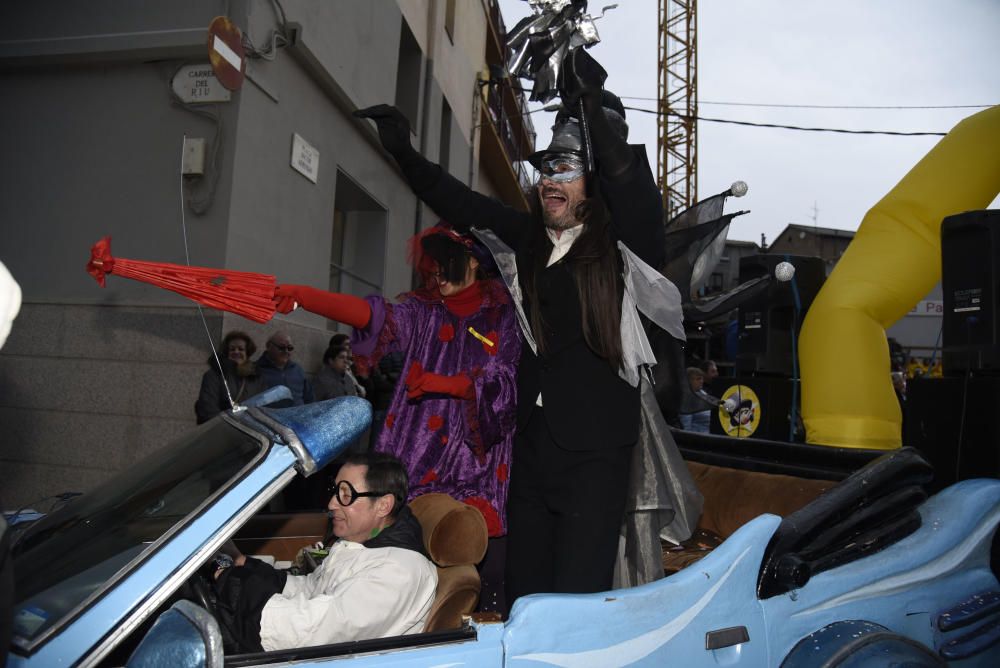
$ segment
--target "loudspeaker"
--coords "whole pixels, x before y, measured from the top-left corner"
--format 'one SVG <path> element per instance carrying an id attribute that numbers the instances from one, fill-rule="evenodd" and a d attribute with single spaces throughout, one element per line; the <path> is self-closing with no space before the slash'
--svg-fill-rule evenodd
<path id="1" fill-rule="evenodd" d="M 767 290 L 739 306 L 738 317 L 736 368 L 739 374 L 764 374 L 791 377 L 793 369 L 792 333 L 797 335 L 805 314 L 826 279 L 825 262 L 819 257 L 793 256 L 761 254 L 741 257 L 739 279 L 741 283 L 763 275 L 772 275 L 771 283 Z M 794 282 L 799 294 L 800 308 L 797 314 L 792 282 L 779 282 L 774 276 L 775 265 L 786 260 L 795 267 Z"/>
<path id="2" fill-rule="evenodd" d="M 967 212 L 945 218 L 941 227 L 942 274 L 943 306 L 943 370 L 946 375 L 961 375 L 969 371 L 992 373 L 1000 373 L 1000 254 L 1000 210 L 983 210 Z"/>
<path id="3" fill-rule="evenodd" d="M 903 445 L 917 447 L 933 466 L 935 473 L 931 491 L 937 491 L 959 480 L 981 477 L 1000 477 L 1000 422 L 995 418 L 1000 412 L 1000 376 L 972 376 L 963 377 L 923 378 L 911 378 L 907 384 L 907 396 L 903 410 Z"/>

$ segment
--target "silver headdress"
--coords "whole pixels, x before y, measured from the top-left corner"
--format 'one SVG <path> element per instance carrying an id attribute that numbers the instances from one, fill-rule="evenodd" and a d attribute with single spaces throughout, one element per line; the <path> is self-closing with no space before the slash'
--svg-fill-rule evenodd
<path id="1" fill-rule="evenodd" d="M 530 99 L 534 101 L 548 102 L 556 96 L 559 76 L 563 61 L 570 50 L 583 46 L 588 47 L 601 41 L 594 22 L 603 16 L 604 12 L 618 5 L 611 5 L 604 7 L 600 16 L 594 17 L 587 13 L 587 0 L 527 0 L 535 15 L 523 18 L 508 34 L 508 45 L 511 51 L 508 70 L 512 76 L 528 79 L 534 82 Z"/>

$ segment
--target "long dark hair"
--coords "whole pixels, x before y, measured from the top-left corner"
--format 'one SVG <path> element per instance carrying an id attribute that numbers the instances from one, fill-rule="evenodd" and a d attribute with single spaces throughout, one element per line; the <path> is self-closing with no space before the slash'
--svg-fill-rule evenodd
<path id="1" fill-rule="evenodd" d="M 584 227 L 565 258 L 575 282 L 581 309 L 581 318 L 585 342 L 594 353 L 607 360 L 614 370 L 619 369 L 623 363 L 620 329 L 622 296 L 624 288 L 621 262 L 611 227 L 610 215 L 605 204 L 598 194 L 594 193 L 578 204 L 575 213 L 577 220 L 583 221 Z M 545 323 L 539 306 L 538 281 L 547 264 L 552 248 L 552 243 L 545 231 L 537 192 L 528 198 L 534 216 L 537 220 L 535 246 L 536 254 L 528 270 L 524 284 L 529 304 L 529 320 L 540 353 L 544 353 L 548 347 L 545 335 Z"/>

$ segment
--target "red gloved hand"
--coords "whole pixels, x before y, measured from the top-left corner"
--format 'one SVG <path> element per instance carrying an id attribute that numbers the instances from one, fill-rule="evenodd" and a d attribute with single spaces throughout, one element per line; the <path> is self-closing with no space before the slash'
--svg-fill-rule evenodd
<path id="1" fill-rule="evenodd" d="M 423 393 L 420 389 L 424 379 L 424 372 L 422 366 L 419 361 L 414 361 L 410 367 L 404 382 L 407 389 L 407 394 L 408 398 L 413 399 L 418 397 Z"/>
<path id="2" fill-rule="evenodd" d="M 424 371 L 419 362 L 414 362 L 411 366 L 406 379 L 407 397 L 412 400 L 421 398 L 425 394 L 442 394 L 458 398 L 468 399 L 474 396 L 473 384 L 470 378 L 464 373 L 453 376 L 445 376 Z"/>
<path id="3" fill-rule="evenodd" d="M 366 327 L 371 319 L 371 309 L 366 301 L 355 296 L 329 292 L 302 285 L 283 284 L 276 286 L 274 294 L 275 309 L 282 313 L 289 313 L 297 306 L 309 311 L 352 326 L 359 329 Z"/>

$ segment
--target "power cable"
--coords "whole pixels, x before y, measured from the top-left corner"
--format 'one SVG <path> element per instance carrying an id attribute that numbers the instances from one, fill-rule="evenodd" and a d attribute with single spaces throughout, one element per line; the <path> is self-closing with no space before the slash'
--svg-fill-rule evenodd
<path id="1" fill-rule="evenodd" d="M 673 112 L 667 112 L 668 115 L 683 119 L 755 127 L 814 132 L 828 132 L 846 134 L 899 136 L 945 136 L 947 132 L 908 132 L 885 130 L 853 130 L 838 128 L 829 128 L 811 127 L 743 121 L 697 116 L 693 117 Z M 660 111 L 628 106 L 624 106 L 625 109 L 649 114 L 662 115 Z M 544 107 L 524 112 L 520 115 L 527 115 L 541 111 L 555 111 L 557 107 L 551 104 Z M 511 89 L 524 93 L 530 91 L 511 82 Z M 956 106 L 954 107 L 898 107 L 901 108 L 966 108 L 966 106 Z M 622 99 L 636 99 L 656 101 L 655 98 L 626 97 Z M 816 105 L 815 108 L 849 108 L 847 107 L 825 107 Z M 482 82 L 487 84 L 500 82 L 492 80 Z M 980 105 L 967 105 L 967 107 L 975 107 L 979 109 Z M 982 107 L 989 107 L 994 105 L 982 105 Z"/>
<path id="2" fill-rule="evenodd" d="M 836 128 L 823 128 L 752 122 L 713 118 L 698 116 L 693 117 L 672 112 L 666 112 L 671 116 L 686 120 L 693 120 L 746 126 L 816 132 L 827 132 L 847 134 L 878 135 L 905 136 L 944 136 L 948 133 L 940 132 L 907 132 L 883 130 L 852 130 Z M 635 107 L 625 106 L 625 109 L 649 114 L 662 115 L 659 111 Z"/>
<path id="3" fill-rule="evenodd" d="M 964 105 L 829 105 L 805 104 L 755 103 L 719 101 L 708 101 L 698 100 L 697 105 L 709 105 L 762 108 L 790 108 L 813 109 L 850 110 L 920 110 L 990 108 L 998 103 L 988 104 Z M 633 96 L 620 96 L 621 99 L 658 102 L 659 98 Z"/>

